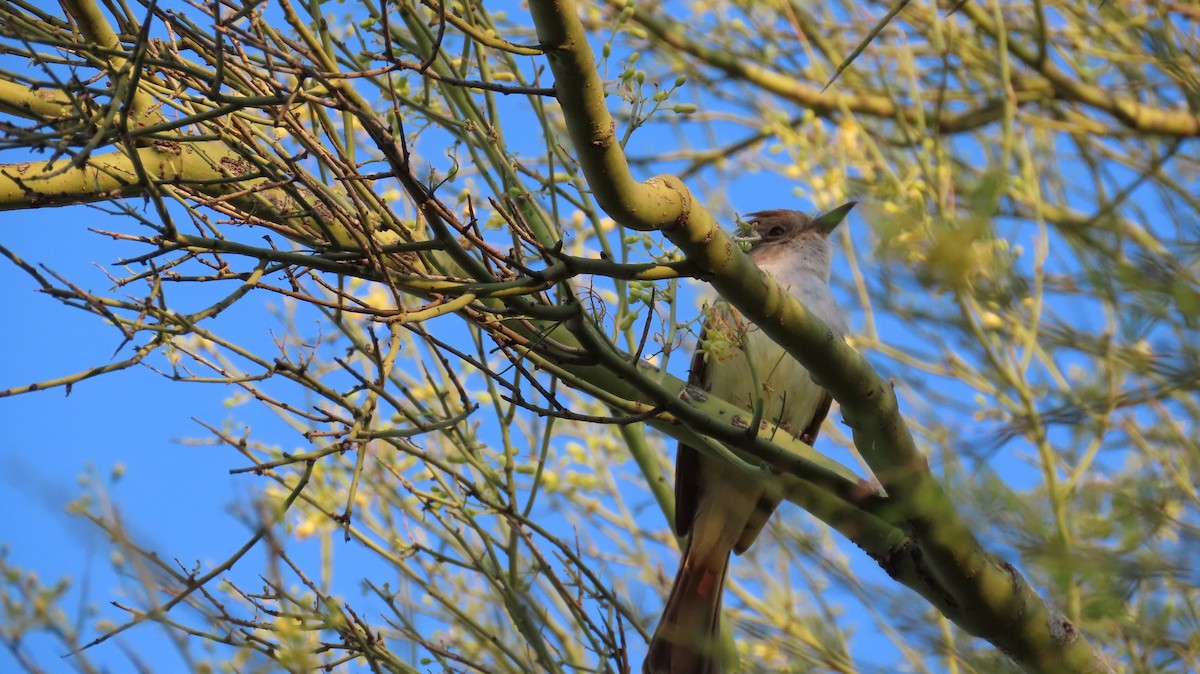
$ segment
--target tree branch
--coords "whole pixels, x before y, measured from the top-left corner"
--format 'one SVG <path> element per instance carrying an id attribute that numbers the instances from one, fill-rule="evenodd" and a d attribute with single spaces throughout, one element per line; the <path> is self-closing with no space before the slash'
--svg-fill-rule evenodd
<path id="1" fill-rule="evenodd" d="M 826 387 L 840 404 L 856 443 L 889 493 L 884 519 L 901 523 L 914 544 L 902 544 L 877 562 L 898 580 L 910 585 L 966 631 L 988 640 L 1031 672 L 1104 672 L 1107 666 L 1065 618 L 1047 607 L 1012 565 L 999 561 L 984 551 L 932 474 L 901 417 L 892 387 L 875 374 L 867 361 L 806 310 L 799 301 L 754 266 L 676 178 L 657 177 L 640 186 L 633 183 L 622 150 L 615 141 L 614 123 L 605 106 L 604 89 L 573 0 L 533 0 L 530 4 L 539 37 L 556 78 L 556 90 L 582 167 L 599 203 L 614 219 L 636 229 L 659 228 L 705 273 L 718 292 L 811 371 L 815 381 Z M 897 573 L 900 566 L 916 569 L 915 573 Z"/>

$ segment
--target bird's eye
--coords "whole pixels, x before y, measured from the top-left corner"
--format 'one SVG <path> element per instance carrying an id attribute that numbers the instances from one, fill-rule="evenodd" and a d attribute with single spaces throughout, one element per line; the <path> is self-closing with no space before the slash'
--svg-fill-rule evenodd
<path id="1" fill-rule="evenodd" d="M 777 239 L 783 236 L 785 232 L 785 228 L 781 226 L 774 226 L 768 230 L 766 238 L 771 239 Z"/>

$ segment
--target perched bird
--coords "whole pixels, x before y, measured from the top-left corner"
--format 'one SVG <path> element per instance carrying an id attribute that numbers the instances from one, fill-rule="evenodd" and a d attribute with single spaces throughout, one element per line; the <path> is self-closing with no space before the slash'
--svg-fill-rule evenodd
<path id="1" fill-rule="evenodd" d="M 771 479 L 744 473 L 722 460 L 680 443 L 676 461 L 676 532 L 687 539 L 677 575 L 642 669 L 645 674 L 716 674 L 721 672 L 719 633 L 722 594 L 731 551 L 740 554 L 749 548 L 782 498 Z M 688 382 L 744 409 L 752 411 L 761 399 L 762 419 L 812 445 L 830 408 L 831 395 L 813 381 L 807 369 L 732 308 L 720 305 L 707 316 L 692 364 Z M 794 210 L 768 210 L 747 217 L 754 230 L 749 253 L 751 259 L 840 337 L 847 327 L 830 289 L 831 251 L 828 236 L 854 204 L 850 203 L 815 218 Z"/>

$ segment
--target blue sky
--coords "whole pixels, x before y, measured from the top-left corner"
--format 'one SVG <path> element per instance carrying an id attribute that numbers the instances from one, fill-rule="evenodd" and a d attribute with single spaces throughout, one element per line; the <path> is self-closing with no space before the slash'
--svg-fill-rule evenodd
<path id="1" fill-rule="evenodd" d="M 110 546 L 101 531 L 64 511 L 67 502 L 90 490 L 81 486 L 81 475 L 100 483 L 133 532 L 159 548 L 179 556 L 184 563 L 220 561 L 245 534 L 225 509 L 225 504 L 243 502 L 249 480 L 228 475 L 231 455 L 221 448 L 191 448 L 176 439 L 204 435 L 190 416 L 217 422 L 229 415 L 222 402 L 228 391 L 215 387 L 177 385 L 146 369 L 137 367 L 76 384 L 68 397 L 63 388 L 0 399 L 0 416 L 8 430 L 0 441 L 0 509 L 11 514 L 0 529 L 9 564 L 37 572 L 44 583 L 68 576 L 76 586 L 66 609 L 88 604 L 118 622 L 124 614 L 108 604 L 123 597 L 109 563 Z M 6 313 L 19 328 L 0 331 L 0 352 L 6 353 L 0 387 L 17 386 L 68 374 L 112 360 L 121 342 L 119 333 L 86 314 L 36 292 L 33 282 L 11 264 L 0 265 L 0 283 L 6 290 Z M 86 233 L 84 227 L 104 225 L 113 219 L 86 206 L 7 213 L 2 244 L 29 261 L 41 263 L 89 289 L 104 290 L 111 285 L 100 268 L 128 252 L 107 238 Z M 160 639 L 155 627 L 120 637 L 140 652 L 146 642 Z M 57 650 L 48 646 L 38 649 L 51 671 L 70 671 Z M 121 653 L 103 646 L 92 653 L 98 662 L 128 663 Z M 0 650 L 0 671 L 16 671 L 8 652 Z"/>

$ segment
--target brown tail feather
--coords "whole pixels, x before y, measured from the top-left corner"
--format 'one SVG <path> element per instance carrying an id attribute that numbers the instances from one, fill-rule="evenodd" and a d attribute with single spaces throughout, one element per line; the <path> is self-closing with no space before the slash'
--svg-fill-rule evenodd
<path id="1" fill-rule="evenodd" d="M 729 561 L 729 549 L 713 550 L 707 555 L 693 550 L 694 534 L 689 540 L 681 561 L 681 567 L 677 575 L 658 626 L 650 642 L 648 654 L 643 666 L 643 674 L 721 674 L 720 644 L 720 614 L 724 584 Z"/>

